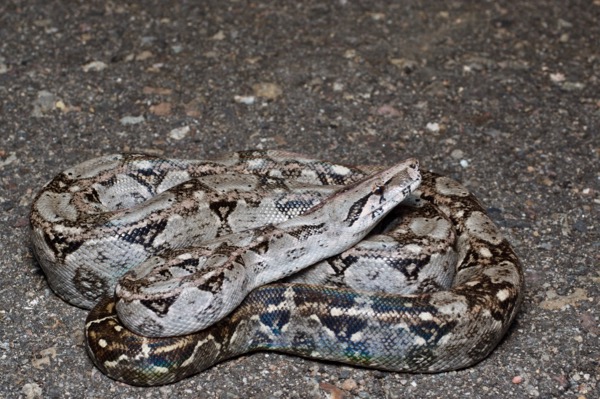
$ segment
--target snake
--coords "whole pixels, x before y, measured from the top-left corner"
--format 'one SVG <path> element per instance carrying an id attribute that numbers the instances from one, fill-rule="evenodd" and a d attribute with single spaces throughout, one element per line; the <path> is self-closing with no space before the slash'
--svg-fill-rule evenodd
<path id="1" fill-rule="evenodd" d="M 33 251 L 53 291 L 67 303 L 90 310 L 85 325 L 85 347 L 93 363 L 110 378 L 137 386 L 166 385 L 192 376 L 222 361 L 256 351 L 273 350 L 297 356 L 395 372 L 434 373 L 471 367 L 488 356 L 503 338 L 519 310 L 524 290 L 523 267 L 515 252 L 474 195 L 453 179 L 422 169 L 414 157 L 391 166 L 350 166 L 279 150 L 246 150 L 207 160 L 183 160 L 136 153 L 106 155 L 72 166 L 48 182 L 33 199 L 30 218 Z"/>

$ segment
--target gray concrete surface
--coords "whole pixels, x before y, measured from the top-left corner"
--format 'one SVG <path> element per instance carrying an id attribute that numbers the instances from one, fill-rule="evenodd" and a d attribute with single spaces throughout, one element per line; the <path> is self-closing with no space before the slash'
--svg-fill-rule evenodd
<path id="1" fill-rule="evenodd" d="M 599 398 L 600 351 L 599 334 L 600 84 L 600 4 L 599 0 L 403 1 L 170 1 L 90 2 L 5 0 L 0 7 L 0 398 L 21 398 Z M 111 381 L 95 369 L 83 350 L 82 327 L 86 312 L 63 303 L 50 291 L 29 247 L 28 211 L 33 196 L 48 179 L 67 167 L 95 156 L 122 151 L 144 151 L 172 157 L 202 158 L 246 148 L 281 148 L 348 163 L 390 163 L 416 155 L 424 166 L 463 181 L 487 205 L 492 216 L 510 239 L 526 266 L 527 291 L 521 313 L 506 338 L 489 358 L 468 370 L 435 375 L 397 374 L 323 363 L 272 353 L 257 353 L 225 362 L 181 383 L 158 388 L 136 388 Z"/>

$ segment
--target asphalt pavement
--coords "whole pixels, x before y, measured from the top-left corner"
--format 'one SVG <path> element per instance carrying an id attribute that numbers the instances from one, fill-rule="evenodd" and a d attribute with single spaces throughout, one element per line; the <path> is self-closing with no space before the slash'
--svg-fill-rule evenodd
<path id="1" fill-rule="evenodd" d="M 8 0 L 0 3 L 0 364 L 0 398 L 445 398 L 600 398 L 600 238 L 600 0 L 452 1 L 364 1 L 360 0 L 304 1 L 74 1 Z M 52 293 L 31 251 L 28 215 L 32 199 L 46 181 L 72 165 L 104 154 L 138 151 L 178 158 L 208 158 L 249 148 L 278 148 L 351 164 L 391 164 L 408 157 L 418 157 L 423 167 L 458 179 L 479 197 L 515 248 L 526 269 L 526 292 L 522 309 L 503 342 L 488 358 L 470 369 L 440 374 L 400 374 L 314 361 L 276 353 L 258 353 L 237 357 L 178 383 L 158 388 L 139 388 L 112 381 L 95 368 L 84 351 L 82 328 L 87 312 L 67 305 Z"/>

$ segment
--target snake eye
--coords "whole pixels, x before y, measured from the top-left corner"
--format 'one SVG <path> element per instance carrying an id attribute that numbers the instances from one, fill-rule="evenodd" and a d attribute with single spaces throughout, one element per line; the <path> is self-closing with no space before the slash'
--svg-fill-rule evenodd
<path id="1" fill-rule="evenodd" d="M 374 187 L 372 191 L 373 194 L 381 196 L 384 192 L 384 187 L 383 185 L 379 185 L 375 187 Z"/>

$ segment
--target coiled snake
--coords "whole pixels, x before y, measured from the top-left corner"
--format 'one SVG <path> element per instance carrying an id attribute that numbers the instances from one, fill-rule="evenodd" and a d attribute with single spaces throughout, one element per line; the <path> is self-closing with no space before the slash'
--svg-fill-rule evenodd
<path id="1" fill-rule="evenodd" d="M 501 339 L 514 318 L 522 298 L 523 274 L 519 259 L 475 198 L 463 187 L 447 177 L 419 171 L 417 162 L 412 159 L 389 168 L 344 166 L 281 151 L 242 151 L 211 161 L 174 160 L 138 154 L 106 156 L 87 161 L 58 175 L 42 189 L 33 202 L 31 217 L 34 252 L 53 290 L 66 301 L 92 310 L 85 325 L 87 351 L 98 368 L 112 378 L 136 385 L 158 385 L 180 380 L 225 359 L 255 350 L 271 350 L 386 370 L 412 372 L 436 372 L 467 367 L 486 357 Z"/>

